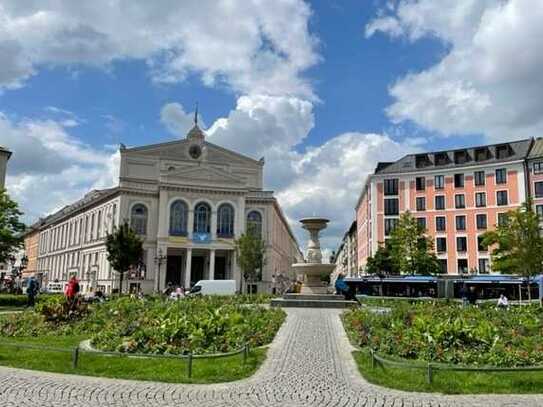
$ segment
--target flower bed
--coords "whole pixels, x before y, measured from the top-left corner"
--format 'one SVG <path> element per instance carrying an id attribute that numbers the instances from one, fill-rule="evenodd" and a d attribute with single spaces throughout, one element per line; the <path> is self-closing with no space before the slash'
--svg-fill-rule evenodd
<path id="1" fill-rule="evenodd" d="M 351 338 L 362 347 L 368 347 L 382 354 L 406 359 L 464 365 L 509 367 L 543 365 L 543 342 L 541 338 L 543 331 L 543 310 L 536 305 L 517 307 L 507 310 L 497 310 L 490 306 L 463 308 L 459 305 L 435 302 L 414 304 L 400 303 L 393 305 L 389 314 L 376 314 L 367 309 L 351 310 L 344 315 L 344 324 Z"/>
<path id="2" fill-rule="evenodd" d="M 268 309 L 258 305 L 247 306 L 248 298 L 232 296 L 233 297 L 209 297 L 189 298 L 176 302 L 166 301 L 160 298 L 150 298 L 142 300 L 126 297 L 90 307 L 86 312 L 68 319 L 61 313 L 60 300 L 56 299 L 38 307 L 36 312 L 26 312 L 0 318 L 0 331 L 3 336 L 19 336 L 88 334 L 94 346 L 102 350 L 112 351 L 177 354 L 191 352 L 198 354 L 227 352 L 239 349 L 246 343 L 252 346 L 258 346 L 270 343 L 284 320 L 286 313 L 277 309 Z"/>

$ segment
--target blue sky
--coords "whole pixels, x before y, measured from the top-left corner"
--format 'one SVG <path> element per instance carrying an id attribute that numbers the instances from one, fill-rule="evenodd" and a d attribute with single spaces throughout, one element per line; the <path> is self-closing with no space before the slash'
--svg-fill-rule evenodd
<path id="1" fill-rule="evenodd" d="M 90 189 L 110 186 L 116 182 L 117 144 L 140 145 L 183 137 L 190 123 L 196 100 L 211 141 L 257 158 L 266 156 L 266 186 L 275 193 L 292 223 L 301 216 L 318 212 L 333 219 L 326 245 L 333 248 L 353 217 L 355 201 L 364 181 L 378 160 L 393 160 L 410 151 L 432 150 L 541 135 L 543 112 L 540 45 L 543 7 L 525 0 L 464 0 L 316 1 L 288 0 L 273 2 L 153 1 L 75 3 L 44 1 L 32 5 L 11 0 L 0 0 L 0 18 L 7 22 L 0 32 L 0 59 L 6 62 L 0 69 L 0 143 L 15 151 L 9 170 L 8 191 L 20 201 L 28 221 L 71 202 Z"/>

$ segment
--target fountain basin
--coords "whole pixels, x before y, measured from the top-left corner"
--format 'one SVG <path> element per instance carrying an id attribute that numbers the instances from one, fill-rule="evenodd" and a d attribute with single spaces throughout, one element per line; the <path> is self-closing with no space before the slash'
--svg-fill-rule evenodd
<path id="1" fill-rule="evenodd" d="M 327 294 L 328 290 L 328 284 L 324 283 L 321 279 L 322 276 L 330 276 L 336 266 L 333 264 L 311 263 L 297 263 L 292 265 L 292 266 L 298 277 L 303 279 L 301 294 Z"/>

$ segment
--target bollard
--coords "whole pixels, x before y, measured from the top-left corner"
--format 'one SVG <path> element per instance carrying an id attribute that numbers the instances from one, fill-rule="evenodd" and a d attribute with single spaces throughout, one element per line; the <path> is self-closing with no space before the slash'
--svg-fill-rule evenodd
<path id="1" fill-rule="evenodd" d="M 73 350 L 72 355 L 72 368 L 75 369 L 76 369 L 78 365 L 79 353 L 79 347 L 75 347 Z"/>
<path id="2" fill-rule="evenodd" d="M 371 361 L 371 368 L 374 369 L 375 369 L 375 365 L 376 363 L 374 351 L 373 349 L 370 349 Z"/>
<path id="3" fill-rule="evenodd" d="M 192 376 L 192 372 L 193 356 L 191 351 L 188 355 L 188 359 L 187 372 L 188 378 L 191 378 Z"/>
<path id="4" fill-rule="evenodd" d="M 427 373 L 427 380 L 428 384 L 432 384 L 433 378 L 433 372 L 432 367 L 430 362 L 428 362 Z"/>
<path id="5" fill-rule="evenodd" d="M 249 350 L 248 345 L 249 344 L 245 344 L 243 351 L 243 364 L 246 364 L 248 357 Z"/>

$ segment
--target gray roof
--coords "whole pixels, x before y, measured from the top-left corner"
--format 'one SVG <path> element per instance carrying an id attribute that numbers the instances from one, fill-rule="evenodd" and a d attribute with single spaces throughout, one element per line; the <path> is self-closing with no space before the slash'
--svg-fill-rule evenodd
<path id="1" fill-rule="evenodd" d="M 535 140 L 529 155 L 528 158 L 536 158 L 543 157 L 543 138 L 538 138 Z"/>
<path id="2" fill-rule="evenodd" d="M 119 191 L 119 187 L 110 188 L 101 190 L 93 190 L 88 193 L 82 198 L 72 204 L 66 206 L 54 213 L 44 218 L 41 218 L 30 227 L 33 228 L 41 228 L 55 223 L 81 209 L 88 207 L 106 197 L 108 197 Z"/>
<path id="3" fill-rule="evenodd" d="M 440 169 L 448 169 L 482 163 L 487 164 L 524 160 L 528 155 L 533 139 L 527 139 L 518 141 L 489 145 L 480 146 L 451 150 L 412 154 L 407 155 L 395 162 L 391 163 L 378 163 L 375 174 L 409 173 Z M 486 151 L 488 156 L 483 159 L 476 160 L 476 151 Z M 498 158 L 497 153 L 498 148 L 505 148 L 508 152 L 506 156 Z M 436 158 L 443 157 L 446 162 L 441 164 L 436 165 Z M 455 156 L 459 156 L 465 153 L 466 160 L 457 160 Z"/>

